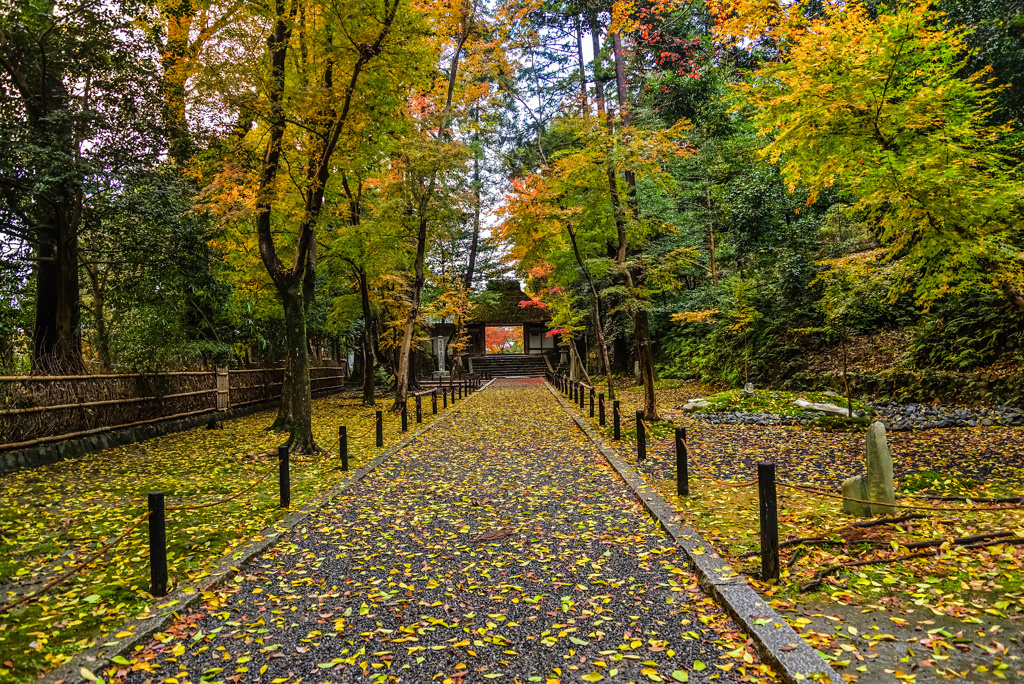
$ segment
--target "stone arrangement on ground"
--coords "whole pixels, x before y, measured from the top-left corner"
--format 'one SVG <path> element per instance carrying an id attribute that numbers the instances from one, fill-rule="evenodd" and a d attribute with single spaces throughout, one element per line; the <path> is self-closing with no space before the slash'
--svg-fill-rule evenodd
<path id="1" fill-rule="evenodd" d="M 539 381 L 499 381 L 442 428 L 429 432 L 326 505 L 242 572 L 227 588 L 209 596 L 201 613 L 184 615 L 116 674 L 136 683 L 157 679 L 289 682 L 312 678 L 316 681 L 432 681 L 456 683 L 494 680 L 527 682 L 580 681 L 758 681 L 773 679 L 735 625 L 699 587 L 680 553 Z"/>

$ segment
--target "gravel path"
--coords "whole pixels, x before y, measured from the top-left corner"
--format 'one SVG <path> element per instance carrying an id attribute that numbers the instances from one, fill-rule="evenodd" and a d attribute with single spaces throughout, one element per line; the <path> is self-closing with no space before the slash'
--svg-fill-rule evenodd
<path id="1" fill-rule="evenodd" d="M 539 381 L 503 380 L 465 404 L 449 424 L 431 431 L 283 539 L 223 593 L 209 596 L 204 613 L 185 615 L 118 674 L 131 680 L 263 682 L 330 681 L 505 682 L 598 681 L 765 681 L 767 672 L 735 625 L 697 586 L 679 554 Z"/>

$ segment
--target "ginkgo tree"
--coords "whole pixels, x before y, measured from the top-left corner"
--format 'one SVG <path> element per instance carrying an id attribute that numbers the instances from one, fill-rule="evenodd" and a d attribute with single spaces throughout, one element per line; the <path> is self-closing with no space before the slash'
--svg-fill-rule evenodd
<path id="1" fill-rule="evenodd" d="M 963 29 L 946 27 L 930 2 L 916 0 L 875 14 L 861 2 L 828 3 L 815 13 L 807 1 L 786 4 L 745 0 L 717 5 L 719 40 L 774 45 L 779 58 L 762 63 L 738 89 L 742 107 L 770 140 L 762 153 L 779 167 L 792 188 L 800 184 L 810 190 L 809 204 L 823 191 L 836 185 L 855 196 L 856 207 L 875 219 L 880 240 L 889 248 L 890 256 L 907 259 L 918 271 L 917 299 L 926 306 L 947 295 L 978 291 L 997 291 L 1018 308 L 1024 308 L 1024 261 L 1021 254 L 1020 212 L 1024 204 L 1018 171 L 1008 157 L 1011 126 L 989 124 L 997 91 L 985 69 L 971 73 L 966 69 L 970 55 Z"/>

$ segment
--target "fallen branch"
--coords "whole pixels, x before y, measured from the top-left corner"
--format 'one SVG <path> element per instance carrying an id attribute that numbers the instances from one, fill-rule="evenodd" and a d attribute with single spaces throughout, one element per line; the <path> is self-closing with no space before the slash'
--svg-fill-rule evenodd
<path id="1" fill-rule="evenodd" d="M 1024 538 L 1018 537 L 1008 539 L 1000 539 L 994 543 L 982 542 L 966 545 L 959 548 L 964 548 L 966 549 L 1000 545 L 1009 545 L 1013 546 L 1024 545 Z"/>
<path id="2" fill-rule="evenodd" d="M 1006 531 L 999 531 L 991 533 L 955 538 L 951 541 L 957 546 L 964 546 L 976 542 L 1003 537 L 1012 536 L 1012 532 Z M 907 544 L 900 543 L 900 546 L 909 550 L 939 546 L 948 539 L 934 539 L 924 541 L 905 543 Z"/>
<path id="3" fill-rule="evenodd" d="M 906 514 L 898 517 L 885 517 L 872 520 L 857 522 L 829 533 L 833 535 L 855 528 L 864 528 L 889 524 L 896 524 L 910 520 L 926 518 L 924 514 Z M 782 541 L 779 545 L 780 549 L 803 544 L 825 544 L 829 543 L 844 544 L 849 542 L 849 540 L 836 541 L 823 536 L 805 537 Z M 760 550 L 756 550 L 742 554 L 738 558 L 746 558 L 760 555 Z"/>
<path id="4" fill-rule="evenodd" d="M 899 556 L 846 563 L 828 567 L 816 573 L 813 579 L 805 584 L 801 585 L 800 590 L 803 593 L 819 587 L 825 578 L 846 568 L 858 567 L 926 557 L 936 556 L 937 551 L 929 551 L 913 554 L 908 554 Z"/>
<path id="5" fill-rule="evenodd" d="M 935 501 L 964 501 L 992 503 L 1017 503 L 1024 504 L 1024 496 L 1000 497 L 982 497 L 960 496 L 942 496 L 936 495 L 924 494 L 919 498 Z"/>
<path id="6" fill-rule="evenodd" d="M 884 517 L 872 520 L 851 523 L 847 528 L 863 528 L 886 524 L 896 524 L 910 520 L 927 518 L 925 514 L 905 514 L 897 517 Z"/>
<path id="7" fill-rule="evenodd" d="M 800 591 L 803 593 L 820 587 L 825 578 L 846 568 L 858 567 L 934 556 L 938 555 L 940 548 L 923 552 L 891 557 L 851 562 L 828 567 L 816 573 L 813 579 L 800 587 Z M 956 548 L 967 549 L 1008 544 L 1013 545 L 1024 545 L 1024 538 L 1003 539 L 993 540 L 993 535 L 976 535 L 972 537 L 964 537 L 959 539 L 969 542 L 961 547 L 958 543 Z M 919 542 L 915 544 L 923 544 L 938 541 L 940 545 L 947 540 L 931 540 L 927 542 Z M 988 537 L 988 541 L 975 541 L 971 544 L 970 540 L 976 540 L 980 537 Z M 1001 532 L 993 534 L 1002 537 L 1007 533 Z M 954 539 L 954 544 L 959 540 Z"/>

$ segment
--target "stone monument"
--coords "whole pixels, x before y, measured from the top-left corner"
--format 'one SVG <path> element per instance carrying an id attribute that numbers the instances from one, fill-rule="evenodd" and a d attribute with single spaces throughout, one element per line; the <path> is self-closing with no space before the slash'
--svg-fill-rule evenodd
<path id="1" fill-rule="evenodd" d="M 437 360 L 438 368 L 433 374 L 433 378 L 446 378 L 451 375 L 446 369 L 446 343 L 444 335 L 434 338 L 435 350 Z"/>
<path id="2" fill-rule="evenodd" d="M 867 504 L 854 501 L 843 500 L 843 512 L 862 517 L 868 517 L 897 512 L 892 505 L 895 501 L 893 479 L 893 460 L 887 444 L 885 426 L 880 422 L 875 422 L 869 427 L 865 442 L 865 450 L 867 471 L 865 475 L 853 476 L 842 483 L 842 493 L 844 497 L 872 502 Z"/>

